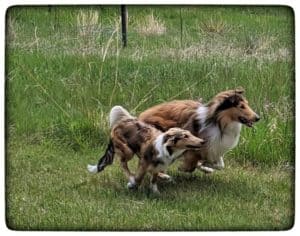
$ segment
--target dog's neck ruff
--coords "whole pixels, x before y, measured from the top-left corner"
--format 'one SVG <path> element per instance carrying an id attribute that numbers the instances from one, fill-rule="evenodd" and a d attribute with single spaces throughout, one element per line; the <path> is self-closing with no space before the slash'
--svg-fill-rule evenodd
<path id="1" fill-rule="evenodd" d="M 163 159 L 164 161 L 168 161 L 172 162 L 176 159 L 182 155 L 185 150 L 179 149 L 180 150 L 176 150 L 171 154 L 169 153 L 166 146 L 166 143 L 164 143 L 164 134 L 161 134 L 155 139 L 154 144 L 155 148 L 158 152 L 157 158 Z"/>
<path id="2" fill-rule="evenodd" d="M 158 153 L 157 157 L 160 158 L 167 156 L 169 156 L 169 152 L 167 151 L 166 147 L 163 142 L 164 136 L 164 134 L 160 134 L 155 140 L 154 142 L 155 146 L 155 148 L 158 152 Z"/>
<path id="3" fill-rule="evenodd" d="M 204 128 L 205 130 L 205 124 L 207 123 L 206 120 L 207 122 L 208 111 L 208 107 L 206 106 L 199 106 L 197 110 L 198 119 L 200 124 L 200 128 L 201 127 L 199 131 L 200 133 Z"/>
<path id="4" fill-rule="evenodd" d="M 229 150 L 233 148 L 238 144 L 241 128 L 241 123 L 233 121 L 234 122 L 229 123 L 222 131 L 219 124 L 213 121 L 208 122 L 208 120 L 212 120 L 208 116 L 209 107 L 205 106 L 200 106 L 197 110 L 198 115 L 197 117 L 199 121 L 200 125 L 199 136 L 207 141 L 208 149 L 208 154 L 207 158 L 212 161 L 216 161 L 222 156 Z"/>

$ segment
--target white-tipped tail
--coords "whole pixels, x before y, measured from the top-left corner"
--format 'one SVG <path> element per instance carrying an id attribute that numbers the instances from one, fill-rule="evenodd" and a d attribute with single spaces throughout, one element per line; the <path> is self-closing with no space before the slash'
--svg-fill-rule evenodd
<path id="1" fill-rule="evenodd" d="M 111 109 L 109 117 L 110 124 L 110 127 L 113 127 L 116 123 L 117 122 L 123 118 L 136 118 L 132 116 L 131 116 L 129 112 L 121 106 L 115 106 Z"/>
<path id="2" fill-rule="evenodd" d="M 94 174 L 98 172 L 98 170 L 97 165 L 88 165 L 87 168 L 90 173 L 94 173 Z"/>

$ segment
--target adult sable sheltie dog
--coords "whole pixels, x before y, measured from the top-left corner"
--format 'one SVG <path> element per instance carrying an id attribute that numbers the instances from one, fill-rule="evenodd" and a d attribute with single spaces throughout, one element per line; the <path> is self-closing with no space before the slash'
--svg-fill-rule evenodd
<path id="1" fill-rule="evenodd" d="M 159 192 L 157 186 L 157 177 L 158 173 L 163 171 L 187 150 L 193 150 L 201 148 L 205 142 L 203 139 L 194 136 L 189 131 L 178 128 L 172 128 L 164 132 L 161 131 L 150 125 L 145 123 L 130 115 L 125 109 L 120 106 L 114 106 L 110 113 L 110 127 L 112 128 L 109 143 L 105 153 L 100 159 L 97 165 L 88 165 L 88 170 L 92 173 L 96 173 L 101 171 L 108 165 L 113 164 L 114 155 L 117 154 L 120 158 L 121 167 L 122 167 L 129 181 L 127 185 L 130 188 L 137 187 L 141 182 L 145 174 L 149 171 L 152 175 L 150 186 L 154 192 Z M 135 153 L 140 158 L 137 171 L 135 175 L 128 168 L 127 162 L 133 158 Z"/>
<path id="2" fill-rule="evenodd" d="M 178 170 L 190 172 L 194 171 L 197 166 L 204 172 L 212 172 L 216 169 L 220 169 L 224 168 L 223 156 L 228 150 L 233 148 L 237 145 L 239 138 L 242 124 L 252 128 L 254 122 L 257 122 L 260 118 L 251 108 L 243 95 L 244 91 L 242 88 L 232 90 L 224 91 L 218 94 L 214 97 L 206 104 L 202 104 L 201 102 L 192 100 L 180 100 L 163 103 L 152 107 L 140 114 L 139 120 L 152 125 L 161 130 L 165 131 L 172 127 L 180 127 L 189 131 L 196 136 L 202 138 L 207 141 L 205 147 L 197 151 L 189 151 L 185 153 L 182 166 Z"/>

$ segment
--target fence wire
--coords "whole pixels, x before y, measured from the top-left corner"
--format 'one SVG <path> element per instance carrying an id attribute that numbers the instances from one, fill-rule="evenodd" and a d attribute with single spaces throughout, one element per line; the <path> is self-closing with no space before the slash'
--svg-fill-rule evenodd
<path id="1" fill-rule="evenodd" d="M 74 54 L 78 53 L 97 54 L 102 54 L 105 49 L 109 46 L 110 50 L 115 51 L 115 48 L 120 48 L 122 44 L 121 39 L 121 27 L 120 16 L 116 14 L 115 17 L 108 22 L 103 22 L 95 16 L 97 23 L 93 24 L 92 16 L 88 16 L 87 13 L 77 13 L 77 22 L 73 22 L 73 25 L 68 25 L 60 19 L 57 12 L 53 9 L 47 12 L 49 16 L 49 23 L 43 25 L 38 18 L 31 20 L 32 24 L 30 28 L 26 29 L 16 22 L 13 17 L 8 17 L 7 24 L 7 31 L 6 44 L 8 49 L 17 49 L 23 51 L 46 53 Z M 150 44 L 157 46 L 162 45 L 169 45 L 173 47 L 179 47 L 182 43 L 182 22 L 178 20 L 178 29 L 170 28 L 167 29 L 165 25 L 157 20 L 152 13 L 148 17 L 145 22 L 141 22 L 141 25 L 129 25 L 127 34 L 128 46 L 140 48 L 142 42 L 152 41 Z"/>
<path id="2" fill-rule="evenodd" d="M 128 11 L 128 20 L 127 41 L 128 47 L 131 51 L 131 56 L 135 59 L 159 53 L 159 56 L 183 59 L 208 57 L 233 58 L 244 60 L 251 58 L 263 60 L 279 60 L 291 58 L 292 52 L 291 48 L 283 47 L 276 42 L 276 35 L 269 34 L 247 33 L 239 34 L 235 32 L 243 32 L 239 24 L 229 23 L 216 16 L 207 19 L 201 18 L 201 12 L 199 8 L 195 9 L 176 7 L 165 19 L 162 7 L 159 12 L 154 9 L 143 13 Z M 97 7 L 84 9 L 56 7 L 49 10 L 45 7 L 40 9 L 32 8 L 25 8 L 10 10 L 7 15 L 6 47 L 10 50 L 16 50 L 33 53 L 37 52 L 49 55 L 53 54 L 72 55 L 113 55 L 122 48 L 120 10 L 117 6 L 113 8 L 105 7 Z M 244 10 L 245 15 L 250 13 Z M 191 13 L 196 17 L 190 17 Z"/>

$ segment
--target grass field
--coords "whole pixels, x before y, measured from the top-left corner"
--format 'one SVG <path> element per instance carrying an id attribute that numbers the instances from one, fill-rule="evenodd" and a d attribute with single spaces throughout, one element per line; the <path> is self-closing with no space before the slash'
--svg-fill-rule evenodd
<path id="1" fill-rule="evenodd" d="M 13 229 L 88 230 L 268 230 L 290 229 L 294 221 L 294 70 L 294 16 L 291 9 L 284 7 L 216 7 L 209 6 L 173 7 L 142 7 L 128 6 L 128 48 L 122 49 L 120 38 L 119 6 L 93 7 L 20 7 L 10 8 L 7 13 L 6 52 L 6 210 L 7 226 Z M 147 179 L 138 191 L 132 192 L 126 189 L 126 180 L 117 163 L 109 167 L 101 174 L 89 175 L 86 170 L 86 164 L 96 162 L 107 144 L 109 131 L 107 117 L 112 105 L 122 105 L 136 115 L 154 104 L 175 99 L 202 99 L 207 101 L 221 90 L 244 86 L 251 107 L 263 118 L 253 129 L 243 127 L 239 145 L 225 156 L 225 169 L 211 175 L 204 175 L 198 171 L 188 174 L 177 171 L 177 163 L 168 172 L 175 178 L 173 183 L 160 183 L 161 196 L 153 196 L 147 187 Z M 132 168 L 137 164 L 133 161 Z"/>

